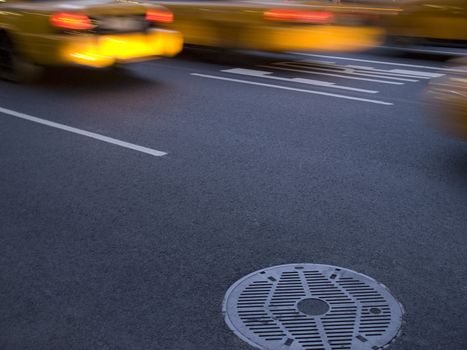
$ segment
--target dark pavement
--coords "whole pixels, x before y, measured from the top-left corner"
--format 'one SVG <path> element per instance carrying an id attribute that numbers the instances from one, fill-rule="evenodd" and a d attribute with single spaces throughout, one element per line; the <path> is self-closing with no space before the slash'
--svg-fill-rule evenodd
<path id="1" fill-rule="evenodd" d="M 0 113 L 0 349 L 115 349 L 220 350 L 249 349 L 226 327 L 220 310 L 224 294 L 231 284 L 246 274 L 273 265 L 302 262 L 338 265 L 366 274 L 386 285 L 407 310 L 401 336 L 390 350 L 466 350 L 467 344 L 467 144 L 444 136 L 429 126 L 428 119 L 431 109 L 421 96 L 431 77 L 439 73 L 446 57 L 396 54 L 381 51 L 332 57 L 294 55 L 266 56 L 237 54 L 219 59 L 214 53 L 190 51 L 176 59 L 134 64 L 125 71 L 55 70 L 40 84 L 21 86 L 0 82 L 0 107 L 168 153 L 160 158 Z M 278 79 L 251 76 L 251 71 L 221 72 L 235 68 L 269 72 Z M 304 72 L 277 70 L 265 66 L 293 69 Z"/>

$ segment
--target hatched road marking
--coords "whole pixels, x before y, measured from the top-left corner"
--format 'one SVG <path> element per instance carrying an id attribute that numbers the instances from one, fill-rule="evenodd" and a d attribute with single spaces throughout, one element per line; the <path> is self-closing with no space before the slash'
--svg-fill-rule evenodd
<path id="1" fill-rule="evenodd" d="M 239 68 L 234 68 L 232 69 L 222 70 L 222 72 L 249 76 L 270 79 L 283 81 L 295 83 L 299 83 L 317 86 L 331 88 L 353 91 L 358 92 L 369 93 L 374 94 L 379 92 L 375 90 L 371 90 L 349 87 L 345 86 L 337 85 L 335 83 L 316 80 L 307 79 L 303 78 L 286 78 L 271 76 L 271 72 Z"/>
<path id="2" fill-rule="evenodd" d="M 402 85 L 405 83 L 401 82 L 383 80 L 368 78 L 358 77 L 341 74 L 333 73 L 328 73 L 320 71 L 315 70 L 303 69 L 299 69 L 280 67 L 278 62 L 273 65 L 258 65 L 258 67 L 271 69 L 276 70 L 288 71 L 309 74 L 328 76 L 336 77 L 354 80 L 366 81 L 386 84 L 397 85 Z"/>
<path id="3" fill-rule="evenodd" d="M 377 104 L 384 105 L 392 105 L 394 103 L 377 100 L 356 97 L 318 91 L 303 89 L 289 87 L 285 86 L 270 84 L 261 83 L 253 81 L 236 79 L 229 78 L 221 76 L 212 75 L 196 73 L 192 73 L 189 75 L 211 79 L 221 80 L 239 83 L 253 85 L 261 86 L 271 88 L 293 91 L 312 94 L 321 95 L 338 98 L 357 101 Z"/>
<path id="4" fill-rule="evenodd" d="M 308 61 L 298 61 L 296 62 L 280 62 L 273 64 L 275 65 L 298 68 L 306 69 L 312 71 L 318 71 L 331 72 L 342 73 L 353 76 L 360 76 L 390 80 L 409 82 L 416 82 L 419 80 L 413 79 L 415 77 L 395 73 L 370 67 L 362 67 L 335 65 L 317 65 L 316 63 Z"/>
<path id="5" fill-rule="evenodd" d="M 372 83 L 394 85 L 400 86 L 411 83 L 427 82 L 431 79 L 442 77 L 448 69 L 444 69 L 440 72 L 427 71 L 426 69 L 439 69 L 435 67 L 426 66 L 349 58 L 332 56 L 305 54 L 309 56 L 329 58 L 362 62 L 370 62 L 380 64 L 394 64 L 396 68 L 375 67 L 355 64 L 340 64 L 329 61 L 307 59 L 295 61 L 282 61 L 263 64 L 258 64 L 251 68 L 232 67 L 227 69 L 218 70 L 220 73 L 231 74 L 252 78 L 247 80 L 233 78 L 223 75 L 215 75 L 196 73 L 191 73 L 191 75 L 205 78 L 266 87 L 312 94 L 376 104 L 393 105 L 394 103 L 362 97 L 354 94 L 380 94 L 379 89 L 364 88 L 342 85 L 329 79 L 318 80 L 313 78 L 318 75 L 352 80 L 356 83 Z M 309 85 L 319 88 L 345 90 L 353 95 L 338 94 L 325 91 L 309 90 L 305 88 L 300 88 L 298 84 Z M 279 81 L 277 84 L 266 84 L 263 79 Z M 280 82 L 298 85 L 298 87 L 279 85 Z M 254 68 L 265 68 L 268 70 L 252 69 Z"/>

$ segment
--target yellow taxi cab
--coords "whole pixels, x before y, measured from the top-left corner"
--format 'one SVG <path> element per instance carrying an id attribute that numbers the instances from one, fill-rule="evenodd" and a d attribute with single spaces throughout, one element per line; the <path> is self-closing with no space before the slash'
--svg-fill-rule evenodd
<path id="1" fill-rule="evenodd" d="M 367 21 L 367 17 L 357 13 L 350 15 L 344 11 L 336 11 L 324 3 L 305 4 L 298 1 L 273 1 L 249 0 L 221 1 L 183 1 L 171 0 L 157 2 L 173 11 L 175 20 L 169 27 L 183 32 L 185 44 L 238 49 L 272 51 L 276 52 L 306 50 L 339 51 L 356 51 L 376 46 L 382 42 L 385 33 L 375 22 Z"/>
<path id="2" fill-rule="evenodd" d="M 0 78 L 16 81 L 28 80 L 40 72 L 42 66 L 77 65 L 99 68 L 139 60 L 151 59 L 157 56 L 175 56 L 183 47 L 183 39 L 179 32 L 161 28 L 160 24 L 173 21 L 173 15 L 168 9 L 154 5 L 143 5 L 136 2 L 113 0 L 84 0 L 80 1 L 54 0 L 0 0 Z"/>
<path id="3" fill-rule="evenodd" d="M 451 71 L 445 76 L 432 80 L 425 94 L 433 108 L 432 114 L 436 125 L 449 134 L 467 140 L 467 58 L 457 60 L 451 64 Z"/>
<path id="4" fill-rule="evenodd" d="M 467 0 L 414 0 L 410 1 L 401 1 L 399 15 L 388 18 L 386 25 L 389 36 L 402 40 L 408 43 L 416 43 L 426 41 L 442 43 L 444 41 L 458 42 L 462 44 L 467 44 Z"/>

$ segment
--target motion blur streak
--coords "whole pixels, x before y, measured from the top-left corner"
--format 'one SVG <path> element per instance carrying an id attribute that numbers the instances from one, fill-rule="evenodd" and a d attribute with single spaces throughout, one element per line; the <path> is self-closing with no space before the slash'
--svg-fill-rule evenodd
<path id="1" fill-rule="evenodd" d="M 160 28 L 158 22 L 170 22 L 173 18 L 170 11 L 160 6 L 127 1 L 107 0 L 74 1 L 60 0 L 38 1 L 18 0 L 9 0 L 0 5 L 0 78 L 18 82 L 31 81 L 38 77 L 44 66 L 78 65 L 98 68 L 135 61 L 149 60 L 159 56 L 175 56 L 182 48 L 183 40 L 181 34 L 175 31 Z"/>
<path id="2" fill-rule="evenodd" d="M 75 30 L 85 30 L 94 28 L 89 17 L 88 16 L 74 13 L 69 13 L 62 12 L 53 14 L 49 19 L 53 26 L 60 28 Z"/>
<path id="3" fill-rule="evenodd" d="M 451 73 L 446 76 L 433 80 L 426 92 L 425 96 L 430 100 L 434 109 L 432 113 L 436 125 L 449 134 L 459 138 L 467 139 L 467 57 L 452 63 L 458 66 L 455 73 Z"/>
<path id="4" fill-rule="evenodd" d="M 265 12 L 264 14 L 266 19 L 270 20 L 283 21 L 292 21 L 323 24 L 331 22 L 334 17 L 332 13 L 325 11 L 300 11 L 284 9 L 273 9 Z"/>
<path id="5" fill-rule="evenodd" d="M 146 14 L 146 20 L 152 22 L 166 23 L 170 23 L 174 21 L 173 13 L 169 11 L 165 10 L 149 9 Z"/>
<path id="6" fill-rule="evenodd" d="M 64 54 L 64 60 L 72 62 L 76 64 L 85 65 L 96 67 L 102 67 L 109 66 L 118 61 L 124 61 L 137 60 L 142 57 L 146 57 L 162 55 L 171 56 L 177 54 L 181 47 L 181 37 L 171 35 L 167 38 L 156 32 L 144 34 L 131 34 L 115 36 L 101 36 L 98 43 L 90 38 L 72 42 L 63 50 Z"/>
<path id="7" fill-rule="evenodd" d="M 271 4 L 259 1 L 240 1 L 197 1 L 183 2 L 163 1 L 158 3 L 173 10 L 175 21 L 167 27 L 179 31 L 183 34 L 185 43 L 200 46 L 279 52 L 299 50 L 306 51 L 312 50 L 342 52 L 359 51 L 374 47 L 382 43 L 384 38 L 384 30 L 375 18 L 374 10 L 363 9 L 357 10 L 341 10 L 339 6 L 331 6 L 325 2 L 309 3 L 295 1 L 287 2 L 279 2 L 271 9 Z"/>

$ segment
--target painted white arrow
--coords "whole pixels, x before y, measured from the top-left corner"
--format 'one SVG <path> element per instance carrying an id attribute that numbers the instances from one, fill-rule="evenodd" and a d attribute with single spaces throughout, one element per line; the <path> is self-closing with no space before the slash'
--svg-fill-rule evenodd
<path id="1" fill-rule="evenodd" d="M 351 91 L 375 94 L 380 91 L 373 90 L 363 89 L 344 86 L 338 85 L 334 83 L 330 82 L 301 78 L 286 78 L 274 76 L 271 76 L 272 72 L 240 68 L 234 68 L 230 69 L 222 70 L 222 72 L 228 73 L 248 76 L 262 78 L 277 80 L 310 85 Z"/>

